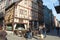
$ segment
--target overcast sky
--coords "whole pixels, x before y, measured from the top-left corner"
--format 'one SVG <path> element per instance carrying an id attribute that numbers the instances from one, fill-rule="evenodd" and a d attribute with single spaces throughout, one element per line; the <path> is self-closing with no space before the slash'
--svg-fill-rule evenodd
<path id="1" fill-rule="evenodd" d="M 60 14 L 57 14 L 56 10 L 55 10 L 54 6 L 58 5 L 58 1 L 56 0 L 43 0 L 43 4 L 47 6 L 49 9 L 52 9 L 54 17 L 55 15 L 56 17 L 60 22 Z"/>

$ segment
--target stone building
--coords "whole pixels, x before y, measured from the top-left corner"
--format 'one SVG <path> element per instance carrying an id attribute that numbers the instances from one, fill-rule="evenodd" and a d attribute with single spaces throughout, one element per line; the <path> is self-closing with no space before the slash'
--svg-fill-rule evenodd
<path id="1" fill-rule="evenodd" d="M 44 18 L 43 9 L 43 5 L 41 4 L 43 4 L 42 0 L 37 0 L 38 4 L 38 15 L 39 25 L 42 25 L 44 22 Z"/>
<path id="2" fill-rule="evenodd" d="M 43 4 L 42 4 L 42 1 L 40 2 L 40 0 L 39 0 L 39 3 L 40 3 L 38 7 L 38 1 L 37 0 L 21 0 L 21 1 L 14 2 L 4 10 L 6 10 L 6 14 L 5 14 L 5 26 L 7 26 L 5 27 L 6 30 L 15 30 L 15 29 L 18 29 L 21 30 L 22 29 L 22 30 L 27 30 L 28 28 L 31 28 L 32 30 L 35 30 L 38 29 L 39 26 L 39 18 L 38 17 L 40 17 L 41 18 L 42 15 L 41 16 L 38 15 L 43 13 L 39 13 L 42 9 L 40 9 L 40 6 L 41 6 L 41 8 L 42 8 L 42 6 Z M 40 4 L 41 4 L 41 5 Z M 39 9 L 40 9 L 40 10 Z"/>
<path id="3" fill-rule="evenodd" d="M 52 14 L 52 10 L 48 8 L 48 7 L 44 5 L 43 8 L 44 20 L 45 25 L 48 30 L 52 29 L 54 26 L 54 15 Z"/>
<path id="4" fill-rule="evenodd" d="M 0 24 L 4 25 L 3 24 L 4 17 L 5 11 L 5 2 L 7 1 L 3 0 L 0 0 Z"/>

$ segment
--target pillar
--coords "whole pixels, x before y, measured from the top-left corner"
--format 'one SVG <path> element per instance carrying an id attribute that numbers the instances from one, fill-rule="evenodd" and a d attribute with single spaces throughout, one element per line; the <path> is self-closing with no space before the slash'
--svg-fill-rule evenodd
<path id="1" fill-rule="evenodd" d="M 33 27 L 32 27 L 34 31 L 34 21 L 32 21 L 32 23 Z"/>
<path id="2" fill-rule="evenodd" d="M 39 29 L 39 22 L 37 22 L 37 26 Z"/>
<path id="3" fill-rule="evenodd" d="M 28 20 L 28 24 L 27 28 L 29 28 L 29 22 Z"/>
<path id="4" fill-rule="evenodd" d="M 13 26 L 13 30 L 15 30 L 17 24 L 14 24 Z"/>
<path id="5" fill-rule="evenodd" d="M 27 25 L 25 24 L 24 23 L 25 29 L 27 29 Z"/>

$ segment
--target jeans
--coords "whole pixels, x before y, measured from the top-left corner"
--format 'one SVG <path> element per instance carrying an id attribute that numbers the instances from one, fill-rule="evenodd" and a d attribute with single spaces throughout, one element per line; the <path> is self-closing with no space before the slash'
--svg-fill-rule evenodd
<path id="1" fill-rule="evenodd" d="M 43 32 L 44 38 L 46 38 L 46 32 L 47 31 Z"/>

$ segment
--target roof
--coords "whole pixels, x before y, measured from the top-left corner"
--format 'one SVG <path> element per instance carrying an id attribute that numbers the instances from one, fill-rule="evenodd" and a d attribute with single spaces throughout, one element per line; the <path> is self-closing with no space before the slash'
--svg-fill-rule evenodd
<path id="1" fill-rule="evenodd" d="M 13 3 L 4 10 L 7 10 L 17 3 L 17 4 L 23 0 L 18 0 L 18 1 Z"/>
<path id="2" fill-rule="evenodd" d="M 14 6 L 16 2 L 13 3 L 4 10 L 7 10 L 13 6 L 13 4 Z"/>

